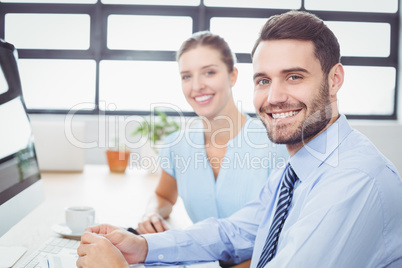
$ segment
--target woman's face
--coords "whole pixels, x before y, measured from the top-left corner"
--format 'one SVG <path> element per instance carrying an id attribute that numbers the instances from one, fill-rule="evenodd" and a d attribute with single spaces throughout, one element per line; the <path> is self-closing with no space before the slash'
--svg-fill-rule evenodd
<path id="1" fill-rule="evenodd" d="M 227 110 L 233 102 L 232 92 L 231 88 L 235 84 L 237 77 L 237 69 L 229 73 L 228 68 L 221 59 L 220 51 L 204 46 L 199 46 L 184 53 L 179 59 L 179 68 L 182 84 L 182 90 L 187 101 L 199 116 L 204 116 L 211 119 L 215 118 L 216 116 L 228 114 Z"/>

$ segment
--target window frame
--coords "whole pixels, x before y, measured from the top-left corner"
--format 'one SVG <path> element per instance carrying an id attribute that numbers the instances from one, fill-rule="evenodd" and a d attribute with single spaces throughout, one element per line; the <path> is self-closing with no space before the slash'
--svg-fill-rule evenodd
<path id="1" fill-rule="evenodd" d="M 10 13 L 41 13 L 64 14 L 88 14 L 90 18 L 90 48 L 86 50 L 18 49 L 19 58 L 24 59 L 91 59 L 96 61 L 95 110 L 78 110 L 76 114 L 134 115 L 149 115 L 151 111 L 126 110 L 108 111 L 99 109 L 99 68 L 101 60 L 123 60 L 127 59 L 157 61 L 175 61 L 175 51 L 118 50 L 111 50 L 107 48 L 107 20 L 109 15 L 150 15 L 173 16 L 187 16 L 193 18 L 193 32 L 210 29 L 210 19 L 214 17 L 265 18 L 288 11 L 287 9 L 216 7 L 205 6 L 202 0 L 199 6 L 130 5 L 116 4 L 104 4 L 99 1 L 93 4 L 68 4 L 0 3 L 0 26 L 0 38 L 4 39 L 5 33 L 5 14 Z M 394 13 L 355 12 L 306 10 L 304 0 L 301 0 L 301 6 L 300 10 L 312 12 L 325 21 L 376 22 L 389 23 L 391 28 L 390 53 L 388 57 L 341 57 L 341 63 L 345 65 L 366 66 L 384 66 L 396 68 L 394 107 L 392 115 L 367 115 L 345 114 L 349 119 L 361 119 L 396 120 L 398 111 L 399 69 L 398 63 L 399 55 L 399 20 L 400 14 L 398 1 L 398 11 Z M 27 109 L 30 114 L 67 114 L 71 110 Z M 237 61 L 241 63 L 251 63 L 250 53 L 236 53 Z M 194 116 L 195 112 L 182 112 L 186 116 Z M 179 115 L 175 112 L 166 112 L 170 115 Z M 250 116 L 256 116 L 252 112 Z"/>

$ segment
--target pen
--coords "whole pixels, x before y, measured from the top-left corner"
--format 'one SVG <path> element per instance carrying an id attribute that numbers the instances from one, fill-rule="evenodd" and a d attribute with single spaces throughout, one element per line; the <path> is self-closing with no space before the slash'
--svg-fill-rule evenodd
<path id="1" fill-rule="evenodd" d="M 139 235 L 139 234 L 134 228 L 130 227 L 126 229 L 128 230 L 127 231 L 134 233 L 135 235 Z"/>

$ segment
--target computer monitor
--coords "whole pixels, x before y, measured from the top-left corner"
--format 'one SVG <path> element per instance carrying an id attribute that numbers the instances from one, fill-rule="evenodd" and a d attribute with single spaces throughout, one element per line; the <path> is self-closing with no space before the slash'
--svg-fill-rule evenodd
<path id="1" fill-rule="evenodd" d="M 44 200 L 44 195 L 40 172 L 37 160 L 30 123 L 22 93 L 21 83 L 17 66 L 17 52 L 14 46 L 0 39 L 0 237 L 4 235 L 8 230 L 28 214 Z"/>

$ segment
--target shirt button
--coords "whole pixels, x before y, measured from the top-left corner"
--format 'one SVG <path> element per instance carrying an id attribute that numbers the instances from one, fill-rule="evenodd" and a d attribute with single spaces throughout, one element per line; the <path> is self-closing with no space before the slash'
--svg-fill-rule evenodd
<path id="1" fill-rule="evenodd" d="M 158 259 L 161 260 L 164 258 L 164 255 L 160 254 L 159 256 L 158 254 Z"/>

